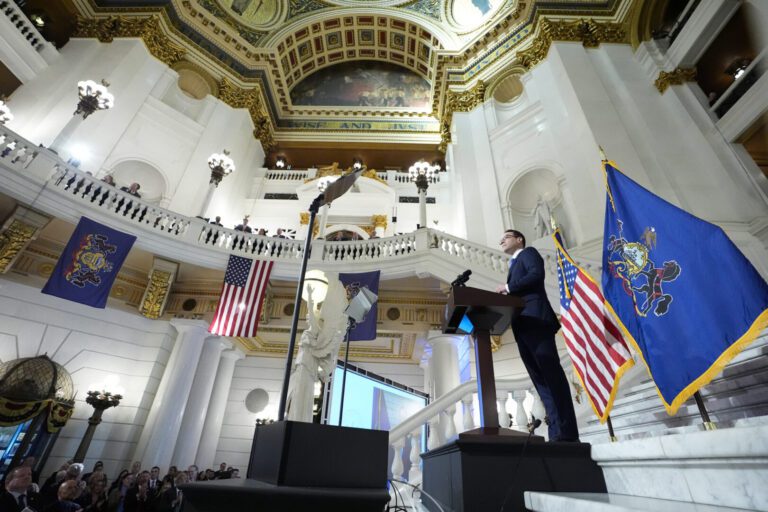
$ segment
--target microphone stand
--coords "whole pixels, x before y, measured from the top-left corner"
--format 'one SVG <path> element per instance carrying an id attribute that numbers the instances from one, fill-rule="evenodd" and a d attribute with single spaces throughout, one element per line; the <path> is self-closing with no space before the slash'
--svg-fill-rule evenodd
<path id="1" fill-rule="evenodd" d="M 345 335 L 345 340 L 346 346 L 343 366 L 342 383 L 339 415 L 338 426 L 342 426 L 342 421 L 344 404 L 345 394 L 345 387 L 348 363 L 350 342 L 349 337 L 351 331 L 356 325 L 354 318 L 348 317 L 348 323 Z"/>
<path id="2" fill-rule="evenodd" d="M 317 214 L 325 198 L 324 192 L 314 199 L 309 208 L 310 216 L 299 277 L 295 298 L 294 307 L 283 381 L 278 410 L 278 421 L 283 421 L 285 418 L 285 412 L 291 371 L 292 367 L 296 338 L 298 321 L 301 307 L 302 293 L 308 261 L 311 252 L 312 234 L 313 225 Z"/>

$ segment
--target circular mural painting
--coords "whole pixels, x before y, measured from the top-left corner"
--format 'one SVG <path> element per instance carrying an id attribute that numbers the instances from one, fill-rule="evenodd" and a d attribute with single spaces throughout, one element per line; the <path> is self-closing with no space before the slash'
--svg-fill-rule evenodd
<path id="1" fill-rule="evenodd" d="M 280 0 L 217 0 L 219 4 L 238 20 L 247 25 L 256 28 L 264 28 L 273 24 L 279 18 L 281 11 L 281 4 Z"/>
<path id="2" fill-rule="evenodd" d="M 466 28 L 472 28 L 477 26 L 492 15 L 504 4 L 506 0 L 453 0 L 450 9 L 451 16 L 457 25 Z"/>

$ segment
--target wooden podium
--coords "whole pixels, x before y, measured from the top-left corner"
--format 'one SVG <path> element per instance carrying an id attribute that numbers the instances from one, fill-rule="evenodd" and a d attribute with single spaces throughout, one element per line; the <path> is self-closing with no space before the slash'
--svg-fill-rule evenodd
<path id="1" fill-rule="evenodd" d="M 475 344 L 481 428 L 461 434 L 454 440 L 423 454 L 423 489 L 439 503 L 442 510 L 452 510 L 456 512 L 498 512 L 503 505 L 506 510 L 525 510 L 524 491 L 559 492 L 607 492 L 601 469 L 590 457 L 590 445 L 585 443 L 544 443 L 543 437 L 499 427 L 490 336 L 503 334 L 525 305 L 521 298 L 467 287 L 454 287 L 450 296 L 443 325 L 443 333 L 470 334 L 475 338 Z M 428 499 L 424 505 L 431 511 L 440 510 Z"/>
<path id="2" fill-rule="evenodd" d="M 523 299 L 510 295 L 504 295 L 475 288 L 454 286 L 449 297 L 442 327 L 445 334 L 471 334 L 475 341 L 475 352 L 478 387 L 478 397 L 480 404 L 480 428 L 460 434 L 461 436 L 474 435 L 496 435 L 527 436 L 523 433 L 499 428 L 495 383 L 490 336 L 503 334 L 509 327 L 512 321 L 524 307 Z"/>

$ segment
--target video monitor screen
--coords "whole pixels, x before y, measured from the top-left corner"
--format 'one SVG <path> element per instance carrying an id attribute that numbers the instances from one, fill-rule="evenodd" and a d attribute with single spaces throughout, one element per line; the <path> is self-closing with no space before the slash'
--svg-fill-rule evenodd
<path id="1" fill-rule="evenodd" d="M 346 378 L 345 397 L 342 421 L 342 426 L 388 431 L 404 420 L 421 410 L 427 405 L 427 398 L 375 379 L 349 370 Z M 334 372 L 328 423 L 332 425 L 338 425 L 341 400 L 342 378 L 343 369 L 338 365 Z"/>

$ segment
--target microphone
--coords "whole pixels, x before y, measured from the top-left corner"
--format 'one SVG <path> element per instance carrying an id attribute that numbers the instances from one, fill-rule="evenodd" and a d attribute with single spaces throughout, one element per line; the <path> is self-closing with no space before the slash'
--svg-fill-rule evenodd
<path id="1" fill-rule="evenodd" d="M 464 284 L 468 281 L 470 276 L 473 272 L 470 270 L 466 270 L 458 276 L 457 277 L 451 284 L 452 287 L 457 286 L 464 286 Z"/>
<path id="2" fill-rule="evenodd" d="M 541 426 L 542 422 L 540 419 L 535 419 L 532 423 L 528 428 L 529 433 L 533 434 L 535 430 L 540 426 Z"/>

